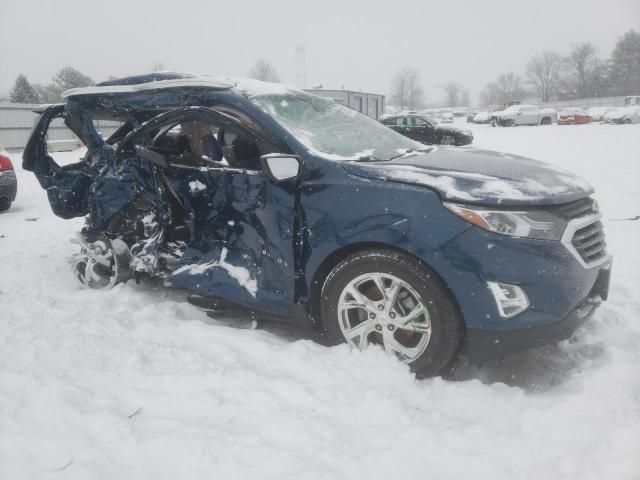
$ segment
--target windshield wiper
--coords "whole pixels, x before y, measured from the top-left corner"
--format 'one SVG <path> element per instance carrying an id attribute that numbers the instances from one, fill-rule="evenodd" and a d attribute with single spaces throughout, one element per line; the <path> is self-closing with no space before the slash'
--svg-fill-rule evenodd
<path id="1" fill-rule="evenodd" d="M 388 161 L 391 161 L 402 157 L 408 154 L 415 153 L 424 153 L 432 151 L 433 147 L 427 147 L 429 148 L 419 149 L 408 149 L 405 151 L 389 158 Z"/>

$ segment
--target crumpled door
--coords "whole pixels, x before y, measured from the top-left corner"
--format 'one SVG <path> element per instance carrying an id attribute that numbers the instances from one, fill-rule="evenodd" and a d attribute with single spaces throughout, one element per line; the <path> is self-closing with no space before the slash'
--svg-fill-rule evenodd
<path id="1" fill-rule="evenodd" d="M 286 314 L 290 304 L 294 301 L 295 271 L 294 244 L 295 194 L 295 181 L 275 184 L 260 172 L 226 168 L 201 172 L 186 180 L 180 189 L 194 216 L 194 238 L 188 247 L 182 259 L 183 266 L 174 271 L 167 279 L 168 284 L 193 290 L 204 295 L 221 297 L 241 305 L 278 314 Z"/>

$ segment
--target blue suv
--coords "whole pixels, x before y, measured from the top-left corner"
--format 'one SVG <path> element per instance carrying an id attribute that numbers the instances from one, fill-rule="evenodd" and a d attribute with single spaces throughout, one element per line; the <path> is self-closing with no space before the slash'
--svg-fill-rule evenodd
<path id="1" fill-rule="evenodd" d="M 23 154 L 23 168 L 35 172 L 55 214 L 63 218 L 86 217 L 86 224 L 79 233 L 80 249 L 74 260 L 74 271 L 79 280 L 91 288 L 109 287 L 130 279 L 155 278 L 172 287 L 190 290 L 202 301 L 220 302 L 251 311 L 258 317 L 313 325 L 331 343 L 347 342 L 360 349 L 376 344 L 423 376 L 438 374 L 460 352 L 476 363 L 494 356 L 567 339 L 607 296 L 611 263 L 591 186 L 570 173 L 527 158 L 476 149 L 426 146 L 401 135 L 373 119 L 333 102 L 283 85 L 163 73 L 109 81 L 64 93 L 65 103 L 44 108 Z M 46 135 L 50 122 L 59 117 L 88 147 L 79 163 L 61 166 L 47 153 Z M 118 121 L 119 127 L 106 141 L 95 129 L 96 120 Z"/>

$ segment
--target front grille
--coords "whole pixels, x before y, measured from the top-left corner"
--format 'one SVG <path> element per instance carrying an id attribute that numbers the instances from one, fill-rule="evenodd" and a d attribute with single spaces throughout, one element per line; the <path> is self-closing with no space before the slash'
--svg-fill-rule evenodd
<path id="1" fill-rule="evenodd" d="M 606 256 L 606 242 L 602 224 L 599 220 L 576 230 L 571 240 L 572 244 L 584 262 L 588 264 L 596 261 Z"/>
<path id="2" fill-rule="evenodd" d="M 566 204 L 550 208 L 549 211 L 564 219 L 569 220 L 592 214 L 598 213 L 598 209 L 596 201 L 589 197 L 585 197 L 585 198 Z"/>

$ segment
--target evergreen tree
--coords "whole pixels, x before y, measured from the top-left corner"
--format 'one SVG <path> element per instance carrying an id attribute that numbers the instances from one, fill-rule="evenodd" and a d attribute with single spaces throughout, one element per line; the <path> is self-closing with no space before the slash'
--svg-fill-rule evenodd
<path id="1" fill-rule="evenodd" d="M 33 87 L 30 84 L 26 76 L 20 73 L 16 79 L 14 86 L 10 93 L 10 101 L 16 103 L 38 103 L 39 99 L 37 94 Z"/>
<path id="2" fill-rule="evenodd" d="M 612 54 L 610 65 L 610 76 L 613 93 L 617 95 L 640 95 L 640 34 L 632 30 L 623 35 L 619 40 Z"/>

